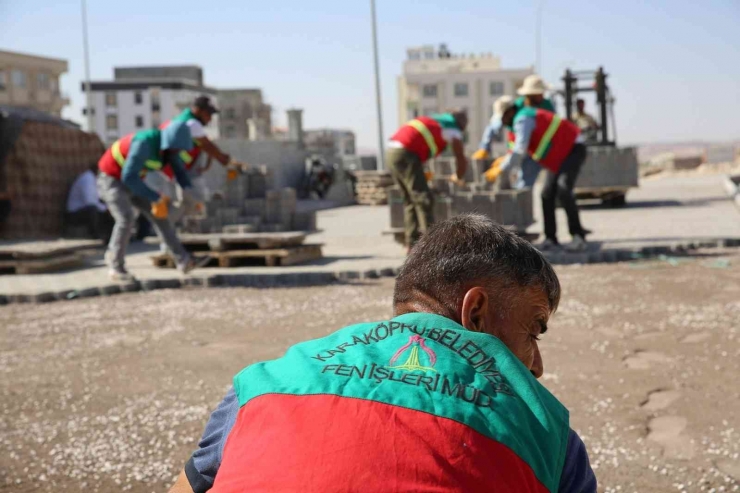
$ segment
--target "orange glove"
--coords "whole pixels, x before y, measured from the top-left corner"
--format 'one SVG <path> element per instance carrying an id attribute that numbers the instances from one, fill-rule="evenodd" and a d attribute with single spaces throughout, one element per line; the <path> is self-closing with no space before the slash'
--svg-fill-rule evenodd
<path id="1" fill-rule="evenodd" d="M 204 212 L 205 207 L 203 202 L 196 202 L 194 206 L 196 213 L 201 214 Z"/>
<path id="2" fill-rule="evenodd" d="M 428 182 L 432 180 L 434 177 L 434 173 L 431 171 L 425 171 L 424 173 L 426 181 Z"/>
<path id="3" fill-rule="evenodd" d="M 492 183 L 496 182 L 502 171 L 500 167 L 504 160 L 505 160 L 506 156 L 501 156 L 495 160 L 490 167 L 484 174 L 488 182 Z"/>
<path id="4" fill-rule="evenodd" d="M 228 168 L 227 171 L 227 179 L 228 181 L 232 181 L 236 179 L 238 177 L 239 173 L 237 169 L 233 168 Z"/>
<path id="5" fill-rule="evenodd" d="M 168 209 L 169 197 L 162 195 L 159 201 L 152 203 L 151 212 L 154 217 L 158 219 L 166 219 L 168 215 Z"/>
<path id="6" fill-rule="evenodd" d="M 470 157 L 474 160 L 486 160 L 490 158 L 488 151 L 485 149 L 479 149 Z"/>

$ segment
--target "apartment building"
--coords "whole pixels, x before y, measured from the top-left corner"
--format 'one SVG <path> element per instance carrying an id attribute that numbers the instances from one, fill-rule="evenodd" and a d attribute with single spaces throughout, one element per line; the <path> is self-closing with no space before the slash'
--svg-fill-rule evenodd
<path id="1" fill-rule="evenodd" d="M 316 154 L 321 154 L 327 156 L 351 156 L 356 154 L 355 139 L 355 133 L 349 130 L 339 129 L 324 128 L 304 131 L 304 140 L 306 149 L 309 153 Z"/>
<path id="2" fill-rule="evenodd" d="M 461 108 L 467 110 L 469 118 L 466 143 L 466 151 L 470 152 L 474 151 L 485 127 L 492 116 L 492 104 L 499 97 L 506 94 L 514 96 L 526 76 L 533 73 L 532 67 L 517 69 L 505 69 L 501 67 L 500 59 L 492 54 L 470 55 L 457 55 L 450 52 L 445 45 L 441 45 L 438 49 L 430 45 L 409 49 L 403 67 L 403 74 L 398 79 L 398 118 L 400 124 L 418 116 L 441 112 L 454 108 Z"/>
<path id="3" fill-rule="evenodd" d="M 60 117 L 62 109 L 69 104 L 69 99 L 61 93 L 59 79 L 68 69 L 68 62 L 64 60 L 6 51 L 0 51 L 0 105 L 7 105 L 34 109 Z"/>
<path id="4" fill-rule="evenodd" d="M 271 139 L 272 135 L 271 106 L 265 103 L 260 89 L 227 89 L 218 91 L 218 97 L 220 113 L 219 117 L 219 131 L 221 136 L 225 138 L 238 138 L 255 141 Z"/>
<path id="5" fill-rule="evenodd" d="M 114 79 L 110 81 L 91 81 L 93 129 L 106 144 L 110 145 L 122 136 L 144 129 L 157 127 L 162 123 L 174 117 L 191 104 L 196 97 L 204 94 L 209 96 L 218 107 L 217 91 L 204 85 L 202 69 L 197 66 L 153 66 L 151 67 L 124 67 L 114 68 Z M 219 115 L 215 115 L 213 121 L 205 128 L 210 139 L 219 138 Z M 82 90 L 87 86 L 83 81 Z M 82 111 L 86 114 L 87 108 Z"/>

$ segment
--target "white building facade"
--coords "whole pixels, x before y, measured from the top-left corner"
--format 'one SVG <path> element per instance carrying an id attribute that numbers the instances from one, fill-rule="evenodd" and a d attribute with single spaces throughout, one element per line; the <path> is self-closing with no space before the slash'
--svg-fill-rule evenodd
<path id="1" fill-rule="evenodd" d="M 519 69 L 502 69 L 500 59 L 490 54 L 465 56 L 450 54 L 444 45 L 437 51 L 433 45 L 407 49 L 407 59 L 404 63 L 403 75 L 398 78 L 398 113 L 399 125 L 419 116 L 442 112 L 452 109 L 465 109 L 469 118 L 465 150 L 469 153 L 475 150 L 483 132 L 492 115 L 492 106 L 494 101 L 503 95 L 515 96 L 525 77 L 533 73 L 532 67 Z"/>
<path id="2" fill-rule="evenodd" d="M 133 78 L 121 78 L 118 71 L 115 81 L 91 81 L 92 97 L 93 131 L 98 134 L 105 144 L 109 145 L 125 135 L 145 129 L 156 128 L 164 122 L 176 116 L 184 109 L 190 106 L 197 96 L 208 95 L 218 108 L 217 94 L 216 90 L 202 85 L 196 80 L 189 78 L 180 78 L 176 76 L 158 79 L 148 79 L 144 76 Z M 211 140 L 219 137 L 218 114 L 214 118 L 206 128 L 206 132 Z M 81 89 L 85 90 L 84 82 Z"/>

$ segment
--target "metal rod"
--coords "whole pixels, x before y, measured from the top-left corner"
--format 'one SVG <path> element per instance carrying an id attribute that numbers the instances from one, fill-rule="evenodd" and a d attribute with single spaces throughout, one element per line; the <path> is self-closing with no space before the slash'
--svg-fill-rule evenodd
<path id="1" fill-rule="evenodd" d="M 535 69 L 537 74 L 540 75 L 542 74 L 542 70 L 541 43 L 541 23 L 542 11 L 544 4 L 544 0 L 540 0 L 537 8 L 536 19 L 536 50 Z"/>
<path id="2" fill-rule="evenodd" d="M 83 40 L 85 64 L 86 94 L 86 111 L 88 132 L 94 132 L 93 115 L 90 73 L 89 51 L 88 42 L 87 15 L 86 0 L 81 0 L 83 32 Z"/>
<path id="3" fill-rule="evenodd" d="M 375 0 L 370 0 L 372 23 L 372 35 L 374 59 L 375 91 L 376 95 L 377 115 L 379 152 L 377 161 L 379 170 L 385 169 L 384 156 L 384 136 L 382 120 L 382 113 L 381 94 L 378 49 L 377 34 L 376 19 Z"/>

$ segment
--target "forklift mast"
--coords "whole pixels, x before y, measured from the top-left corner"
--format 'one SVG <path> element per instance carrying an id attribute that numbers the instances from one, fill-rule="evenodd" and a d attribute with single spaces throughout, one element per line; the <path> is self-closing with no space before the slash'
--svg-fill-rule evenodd
<path id="1" fill-rule="evenodd" d="M 597 71 L 573 71 L 566 69 L 563 79 L 564 83 L 564 90 L 566 117 L 571 120 L 573 113 L 573 108 L 579 92 L 596 92 L 597 100 L 599 107 L 600 118 L 599 139 L 591 145 L 608 146 L 616 146 L 615 139 L 610 140 L 609 135 L 609 115 L 613 101 L 609 94 L 609 90 L 606 81 L 608 75 L 604 72 L 603 67 L 599 67 Z M 579 82 L 588 82 L 593 81 L 591 84 L 579 85 Z"/>

